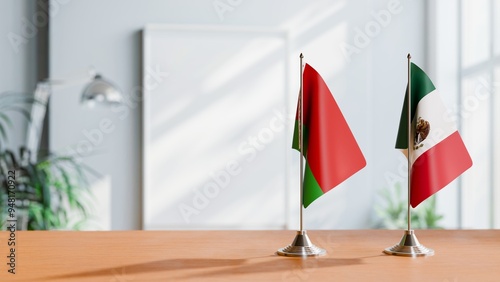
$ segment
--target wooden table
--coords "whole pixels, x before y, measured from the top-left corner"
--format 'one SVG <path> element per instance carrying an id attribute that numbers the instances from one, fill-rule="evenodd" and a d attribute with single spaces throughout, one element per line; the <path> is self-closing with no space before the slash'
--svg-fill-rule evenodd
<path id="1" fill-rule="evenodd" d="M 328 254 L 324 257 L 303 259 L 275 256 L 276 250 L 292 242 L 296 231 L 115 231 L 111 232 L 25 231 L 16 232 L 16 275 L 7 273 L 9 249 L 6 240 L 10 237 L 10 232 L 0 232 L 0 281 L 137 281 L 175 281 L 182 280 L 205 281 L 403 281 L 427 281 L 450 282 L 477 281 L 500 281 L 500 230 L 469 231 L 465 230 L 416 230 L 420 243 L 435 250 L 435 256 L 416 258 L 390 256 L 382 253 L 383 249 L 397 243 L 404 231 L 372 230 L 350 231 L 308 231 L 310 238 L 317 245 L 326 249 Z"/>

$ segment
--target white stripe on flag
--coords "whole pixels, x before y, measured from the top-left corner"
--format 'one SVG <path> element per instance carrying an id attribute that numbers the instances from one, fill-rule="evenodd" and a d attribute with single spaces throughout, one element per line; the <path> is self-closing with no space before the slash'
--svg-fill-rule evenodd
<path id="1" fill-rule="evenodd" d="M 420 100 L 414 117 L 412 121 L 412 138 L 415 138 L 416 124 L 420 117 L 424 122 L 426 121 L 429 123 L 430 129 L 428 136 L 420 144 L 414 144 L 412 139 L 413 146 L 410 150 L 410 161 L 412 166 L 418 157 L 453 133 L 458 130 L 454 122 L 446 119 L 445 116 L 447 110 L 437 90 L 433 90 L 433 91 Z"/>

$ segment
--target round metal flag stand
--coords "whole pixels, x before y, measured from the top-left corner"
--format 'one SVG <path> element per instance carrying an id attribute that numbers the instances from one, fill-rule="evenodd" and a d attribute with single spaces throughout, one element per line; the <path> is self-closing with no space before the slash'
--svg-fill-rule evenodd
<path id="1" fill-rule="evenodd" d="M 383 252 L 387 254 L 401 256 L 417 257 L 420 256 L 430 256 L 434 255 L 434 250 L 427 248 L 421 244 L 419 242 L 415 234 L 414 235 L 414 230 L 406 230 L 399 244 L 393 246 L 385 249 Z"/>
<path id="2" fill-rule="evenodd" d="M 326 251 L 314 245 L 310 240 L 305 230 L 297 231 L 297 235 L 292 243 L 286 247 L 282 248 L 277 251 L 277 254 L 283 256 L 301 257 L 310 256 L 318 256 L 325 255 Z"/>

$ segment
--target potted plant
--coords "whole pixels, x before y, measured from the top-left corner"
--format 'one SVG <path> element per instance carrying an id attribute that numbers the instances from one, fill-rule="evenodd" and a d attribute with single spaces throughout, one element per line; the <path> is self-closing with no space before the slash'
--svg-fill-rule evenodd
<path id="1" fill-rule="evenodd" d="M 86 200 L 91 195 L 86 175 L 93 170 L 78 162 L 73 156 L 66 156 L 51 154 L 36 161 L 31 158 L 31 152 L 22 145 L 17 152 L 7 149 L 4 145 L 8 137 L 8 129 L 12 129 L 12 122 L 7 112 L 11 111 L 18 112 L 30 120 L 30 113 L 26 108 L 36 101 L 24 95 L 6 93 L 8 94 L 0 94 L 0 197 L 5 204 L 1 208 L 2 215 L 1 219 L 2 227 L 8 218 L 15 216 L 18 220 L 18 229 L 37 230 L 66 229 L 78 229 L 88 216 L 88 204 Z"/>

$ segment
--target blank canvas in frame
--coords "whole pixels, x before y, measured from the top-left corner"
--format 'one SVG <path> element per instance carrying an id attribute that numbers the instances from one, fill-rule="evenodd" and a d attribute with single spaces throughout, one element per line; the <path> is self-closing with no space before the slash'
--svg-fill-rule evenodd
<path id="1" fill-rule="evenodd" d="M 286 119 L 287 65 L 286 35 L 278 31 L 215 27 L 155 26 L 147 26 L 144 32 L 144 53 L 143 150 L 143 229 L 276 229 L 285 227 L 286 206 L 285 175 L 286 151 L 290 150 L 289 131 Z"/>

